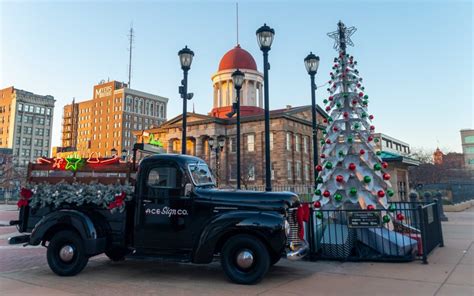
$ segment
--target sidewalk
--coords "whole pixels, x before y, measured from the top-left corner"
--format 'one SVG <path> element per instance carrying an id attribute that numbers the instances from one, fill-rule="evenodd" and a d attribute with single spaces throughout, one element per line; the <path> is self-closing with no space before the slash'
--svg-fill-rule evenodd
<path id="1" fill-rule="evenodd" d="M 28 248 L 6 245 L 3 240 L 17 229 L 10 227 L 0 227 L 0 292 L 4 295 L 166 295 L 331 295 L 474 295 L 474 247 L 474 207 L 466 211 L 447 214 L 449 221 L 443 223 L 445 247 L 435 249 L 428 259 L 430 264 L 425 265 L 418 261 L 407 263 L 363 263 L 326 261 L 310 262 L 291 262 L 284 259 L 271 269 L 267 276 L 260 284 L 252 286 L 242 286 L 229 283 L 222 271 L 219 264 L 201 265 L 166 263 L 158 261 L 148 261 L 128 260 L 114 264 L 104 256 L 91 257 L 88 265 L 82 273 L 74 277 L 57 277 L 47 267 L 44 247 Z M 7 211 L 0 207 L 0 221 Z"/>

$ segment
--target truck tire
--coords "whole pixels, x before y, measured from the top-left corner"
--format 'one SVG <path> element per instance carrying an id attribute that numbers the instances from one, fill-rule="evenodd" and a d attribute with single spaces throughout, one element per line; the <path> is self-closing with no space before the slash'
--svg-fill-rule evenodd
<path id="1" fill-rule="evenodd" d="M 111 248 L 105 251 L 105 255 L 112 261 L 116 262 L 125 260 L 125 256 L 129 254 L 129 250 L 125 248 L 124 248 L 114 247 L 116 248 Z"/>
<path id="2" fill-rule="evenodd" d="M 88 257 L 87 257 L 82 239 L 78 234 L 72 231 L 66 230 L 57 233 L 53 236 L 47 248 L 47 258 L 48 264 L 51 270 L 58 275 L 63 276 L 72 276 L 77 274 L 82 271 L 88 262 Z"/>
<path id="3" fill-rule="evenodd" d="M 272 257 L 271 255 L 271 260 L 270 265 L 272 266 L 279 262 L 282 257 L 280 256 L 282 255 L 273 255 Z"/>
<path id="4" fill-rule="evenodd" d="M 262 280 L 265 275 L 268 271 L 270 266 L 270 255 L 265 245 L 260 240 L 255 237 L 250 235 L 243 234 L 231 237 L 224 245 L 222 249 L 221 265 L 224 271 L 230 280 L 238 284 L 244 284 L 248 285 L 257 283 Z"/>

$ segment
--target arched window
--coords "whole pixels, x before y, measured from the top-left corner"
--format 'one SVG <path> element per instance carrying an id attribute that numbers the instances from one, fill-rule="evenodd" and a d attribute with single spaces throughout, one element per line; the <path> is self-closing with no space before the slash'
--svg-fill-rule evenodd
<path id="1" fill-rule="evenodd" d="M 153 115 L 154 111 L 154 103 L 152 102 L 150 102 L 150 109 L 148 115 L 153 116 L 154 114 Z"/>
<path id="2" fill-rule="evenodd" d="M 136 113 L 138 113 L 138 105 L 139 103 L 138 98 L 135 98 L 134 101 L 134 110 L 132 110 Z"/>
<path id="3" fill-rule="evenodd" d="M 125 106 L 125 110 L 127 111 L 131 111 L 132 107 L 130 106 L 132 106 L 132 102 L 133 98 L 131 96 L 127 96 L 126 99 Z"/>
<path id="4" fill-rule="evenodd" d="M 159 116 L 160 118 L 164 118 L 164 108 L 163 104 L 160 104 L 160 109 Z"/>

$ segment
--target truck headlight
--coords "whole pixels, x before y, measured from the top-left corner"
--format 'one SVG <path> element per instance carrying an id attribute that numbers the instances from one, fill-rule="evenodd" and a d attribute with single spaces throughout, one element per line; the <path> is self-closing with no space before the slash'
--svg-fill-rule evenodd
<path id="1" fill-rule="evenodd" d="M 285 219 L 284 221 L 284 225 L 285 233 L 287 237 L 290 235 L 290 226 L 289 222 Z"/>

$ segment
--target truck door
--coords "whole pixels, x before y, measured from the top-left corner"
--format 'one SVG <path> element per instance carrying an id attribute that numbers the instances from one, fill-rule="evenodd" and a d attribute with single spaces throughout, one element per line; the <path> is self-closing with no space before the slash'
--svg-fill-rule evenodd
<path id="1" fill-rule="evenodd" d="M 137 247 L 159 251 L 171 251 L 175 252 L 180 250 L 184 251 L 192 249 L 192 238 L 191 223 L 193 211 L 193 202 L 191 198 L 185 196 L 184 186 L 186 177 L 176 163 L 170 162 L 159 162 L 155 165 L 151 166 L 144 175 L 145 179 L 141 184 L 143 188 L 140 200 L 138 218 L 139 222 L 135 229 L 136 233 L 135 238 Z"/>

